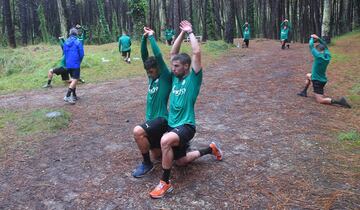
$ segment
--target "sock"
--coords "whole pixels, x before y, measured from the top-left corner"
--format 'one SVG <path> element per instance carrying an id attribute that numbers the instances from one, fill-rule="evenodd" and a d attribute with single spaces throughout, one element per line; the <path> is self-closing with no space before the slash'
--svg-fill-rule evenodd
<path id="1" fill-rule="evenodd" d="M 76 96 L 76 88 L 74 88 L 73 90 L 72 88 L 72 93 L 75 98 Z"/>
<path id="2" fill-rule="evenodd" d="M 169 181 L 171 169 L 163 169 L 163 174 L 161 180 L 167 183 L 168 185 L 169 183 Z"/>
<path id="3" fill-rule="evenodd" d="M 50 78 L 47 83 L 49 85 L 50 85 L 52 80 Z"/>
<path id="4" fill-rule="evenodd" d="M 72 93 L 73 89 L 69 88 L 67 93 L 66 96 L 66 97 L 70 97 L 71 93 Z"/>
<path id="5" fill-rule="evenodd" d="M 150 155 L 148 151 L 147 153 L 143 154 L 142 154 L 144 162 L 146 165 L 151 165 L 152 163 L 150 159 Z"/>
<path id="6" fill-rule="evenodd" d="M 207 147 L 207 148 L 199 150 L 200 154 L 200 156 L 203 156 L 208 154 L 212 154 L 212 150 L 211 147 Z"/>
<path id="7" fill-rule="evenodd" d="M 339 100 L 331 99 L 331 104 L 336 104 L 341 105 L 341 104 Z"/>

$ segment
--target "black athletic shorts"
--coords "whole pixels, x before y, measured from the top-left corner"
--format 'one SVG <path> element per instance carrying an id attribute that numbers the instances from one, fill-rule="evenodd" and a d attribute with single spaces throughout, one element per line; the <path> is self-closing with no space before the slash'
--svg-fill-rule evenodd
<path id="1" fill-rule="evenodd" d="M 67 70 L 63 67 L 57 67 L 59 68 L 54 68 L 52 71 L 53 73 L 57 75 L 61 75 L 62 80 L 64 81 L 69 80 L 69 74 Z"/>
<path id="2" fill-rule="evenodd" d="M 167 131 L 168 126 L 167 121 L 167 120 L 161 117 L 157 117 L 159 118 L 154 118 L 156 119 L 146 121 L 144 124 L 140 125 L 145 131 L 147 135 L 150 146 L 151 149 L 156 148 L 161 148 L 160 143 L 161 138 Z"/>
<path id="3" fill-rule="evenodd" d="M 170 40 L 166 40 L 168 45 L 171 45 L 172 41 L 172 39 L 168 39 Z"/>
<path id="4" fill-rule="evenodd" d="M 75 68 L 77 69 L 71 68 L 69 68 L 68 71 L 69 75 L 70 73 L 71 78 L 76 79 L 80 79 L 80 68 Z"/>
<path id="5" fill-rule="evenodd" d="M 195 126 L 189 124 L 185 124 L 174 128 L 170 127 L 168 129 L 169 132 L 173 132 L 177 134 L 179 136 L 180 140 L 180 145 L 175 147 L 173 147 L 174 156 L 174 160 L 175 160 L 179 159 L 185 156 L 187 152 L 190 147 L 190 141 L 194 136 L 196 132 Z"/>
<path id="6" fill-rule="evenodd" d="M 122 51 L 122 56 L 125 57 L 127 56 L 127 52 L 129 57 L 130 57 L 131 50 L 127 51 Z"/>
<path id="7" fill-rule="evenodd" d="M 244 41 L 247 47 L 248 45 L 249 47 L 249 40 L 248 39 L 244 39 Z"/>
<path id="8" fill-rule="evenodd" d="M 314 93 L 323 95 L 324 93 L 324 87 L 326 84 L 326 82 L 322 82 L 317 80 L 312 80 L 313 89 Z"/>

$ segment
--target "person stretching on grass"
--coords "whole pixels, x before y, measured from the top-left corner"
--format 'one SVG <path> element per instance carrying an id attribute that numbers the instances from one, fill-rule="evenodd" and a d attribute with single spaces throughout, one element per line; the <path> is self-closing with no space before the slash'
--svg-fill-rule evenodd
<path id="1" fill-rule="evenodd" d="M 302 92 L 298 93 L 298 95 L 303 97 L 307 97 L 307 90 L 311 83 L 312 83 L 315 96 L 317 102 L 323 104 L 336 104 L 342 106 L 346 108 L 351 108 L 344 97 L 341 97 L 340 100 L 335 100 L 324 96 L 324 86 L 326 85 L 327 81 L 326 73 L 327 67 L 331 59 L 331 55 L 329 51 L 326 43 L 315 34 L 312 34 L 309 43 L 310 50 L 314 58 L 314 61 L 312 67 L 312 72 L 307 74 L 306 75 L 306 82 L 305 87 Z M 315 48 L 314 46 L 314 42 L 320 42 Z"/>
<path id="2" fill-rule="evenodd" d="M 172 77 L 172 89 L 170 95 L 169 116 L 168 120 L 169 132 L 163 135 L 160 142 L 162 155 L 162 164 L 163 174 L 158 185 L 150 193 L 151 198 L 161 198 L 167 193 L 172 191 L 173 187 L 169 180 L 172 166 L 174 160 L 177 165 L 183 166 L 188 164 L 201 156 L 209 154 L 213 154 L 217 160 L 222 160 L 222 153 L 218 146 L 213 142 L 206 148 L 189 152 L 190 141 L 194 136 L 196 131 L 195 126 L 195 119 L 194 106 L 199 93 L 202 80 L 202 70 L 200 46 L 192 30 L 192 26 L 187 20 L 180 23 L 181 34 L 176 38 L 171 51 Z M 182 53 L 178 54 L 182 42 L 186 32 L 189 36 L 192 49 L 192 59 L 188 54 Z"/>
<path id="3" fill-rule="evenodd" d="M 154 167 L 150 157 L 150 150 L 153 158 L 161 158 L 160 141 L 163 134 L 167 132 L 167 127 L 168 111 L 167 107 L 169 95 L 171 88 L 171 82 L 172 80 L 171 73 L 164 61 L 160 50 L 156 42 L 154 35 L 154 31 L 150 28 L 144 27 L 144 34 L 141 41 L 141 55 L 148 78 L 148 89 L 146 107 L 146 122 L 141 125 L 136 126 L 133 131 L 134 138 L 141 153 L 144 161 L 136 167 L 132 174 L 135 178 L 139 178 L 151 171 Z M 147 40 L 149 40 L 154 56 L 148 57 Z"/>

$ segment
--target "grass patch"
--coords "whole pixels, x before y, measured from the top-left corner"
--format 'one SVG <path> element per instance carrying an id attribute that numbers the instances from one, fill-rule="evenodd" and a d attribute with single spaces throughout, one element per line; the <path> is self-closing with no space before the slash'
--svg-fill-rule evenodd
<path id="1" fill-rule="evenodd" d="M 351 103 L 355 109 L 359 107 L 360 103 L 360 71 L 359 73 L 360 65 L 360 29 L 356 30 L 346 34 L 339 37 L 335 37 L 332 41 L 331 48 L 330 50 L 333 58 L 329 67 L 329 74 L 332 74 L 333 79 L 338 81 L 334 83 L 334 87 L 340 88 L 345 85 L 347 97 L 349 98 Z"/>
<path id="2" fill-rule="evenodd" d="M 0 129 L 6 130 L 8 126 L 14 126 L 17 136 L 33 135 L 38 133 L 45 132 L 50 133 L 55 132 L 60 129 L 66 128 L 68 126 L 70 119 L 71 114 L 63 110 L 58 110 L 61 114 L 61 116 L 54 118 L 50 118 L 46 117 L 46 113 L 50 112 L 55 110 L 43 109 L 39 109 L 33 111 L 24 113 L 7 111 L 2 110 L 0 113 L 1 114 L 0 119 Z"/>
<path id="3" fill-rule="evenodd" d="M 0 48 L 0 94 L 3 94 L 16 91 L 24 91 L 36 89 L 40 89 L 42 85 L 46 83 L 48 70 L 59 65 L 62 54 L 61 48 L 57 45 L 42 44 L 24 47 L 20 47 L 15 49 L 5 48 Z M 140 42 L 134 41 L 132 47 L 131 55 L 132 63 L 129 65 L 124 62 L 118 50 L 118 43 L 112 43 L 101 45 L 84 45 L 85 56 L 81 66 L 81 77 L 88 82 L 97 82 L 131 77 L 145 75 L 141 58 L 140 49 Z M 201 45 L 202 51 L 202 58 L 204 65 L 209 63 L 216 57 L 232 47 L 222 41 L 209 41 Z M 158 43 L 165 61 L 169 66 L 171 47 L 162 43 Z M 181 52 L 191 53 L 191 47 L 190 43 L 184 42 L 181 48 Z M 63 85 L 60 76 L 54 76 L 52 84 L 55 86 Z M 152 53 L 149 43 L 148 45 L 150 56 Z"/>
<path id="4" fill-rule="evenodd" d="M 338 140 L 343 143 L 347 144 L 350 148 L 357 147 L 359 147 L 360 145 L 360 133 L 354 130 L 353 130 L 346 132 L 342 132 L 338 134 Z"/>
<path id="5" fill-rule="evenodd" d="M 60 129 L 66 128 L 70 121 L 70 113 L 63 110 L 56 110 L 60 112 L 61 116 L 54 118 L 47 118 L 45 114 L 54 110 L 44 109 L 38 109 L 28 112 L 11 111 L 5 110 L 0 110 L 0 160 L 8 152 L 13 151 L 13 149 L 19 150 L 24 152 L 28 155 L 33 155 L 35 151 L 34 143 L 31 140 L 30 142 L 28 137 L 33 140 L 37 139 L 36 136 L 37 134 L 46 133 L 54 133 Z"/>

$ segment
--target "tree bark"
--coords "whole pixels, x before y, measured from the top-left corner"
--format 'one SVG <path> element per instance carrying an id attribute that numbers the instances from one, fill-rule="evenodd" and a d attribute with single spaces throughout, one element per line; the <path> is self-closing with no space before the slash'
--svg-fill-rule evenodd
<path id="1" fill-rule="evenodd" d="M 321 30 L 321 34 L 324 39 L 329 42 L 330 42 L 330 20 L 331 4 L 331 0 L 324 0 L 323 18 Z"/>
<path id="2" fill-rule="evenodd" d="M 13 48 L 16 48 L 16 44 L 15 37 L 14 27 L 12 22 L 12 18 L 10 6 L 10 1 L 8 0 L 4 0 L 3 2 L 4 16 L 6 27 L 8 39 L 9 46 Z"/>
<path id="3" fill-rule="evenodd" d="M 61 0 L 57 0 L 58 11 L 59 15 L 61 36 L 62 36 L 66 37 L 67 31 L 66 19 L 64 14 L 64 10 L 62 5 L 62 1 Z"/>
<path id="4" fill-rule="evenodd" d="M 27 10 L 28 4 L 27 0 L 19 0 L 18 3 L 20 19 L 20 25 L 22 41 L 22 43 L 25 47 L 28 43 L 28 26 L 27 22 L 28 16 Z"/>
<path id="5" fill-rule="evenodd" d="M 235 16 L 235 12 L 234 5 L 235 7 L 234 0 L 227 0 L 225 3 L 225 8 L 227 16 L 227 19 L 225 27 L 225 42 L 233 44 L 234 34 Z"/>

